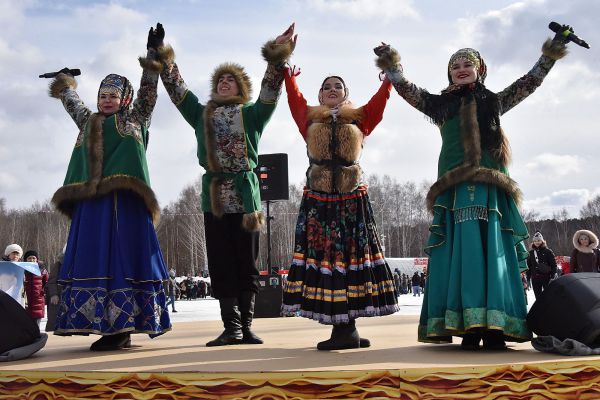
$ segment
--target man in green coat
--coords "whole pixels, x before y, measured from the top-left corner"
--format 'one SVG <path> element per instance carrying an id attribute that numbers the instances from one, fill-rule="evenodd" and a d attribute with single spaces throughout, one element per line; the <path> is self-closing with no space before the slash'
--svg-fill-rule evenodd
<path id="1" fill-rule="evenodd" d="M 211 80 L 212 85 L 210 99 L 206 105 L 201 104 L 196 96 L 188 89 L 179 72 L 170 47 L 163 47 L 158 50 L 167 61 L 160 77 L 171 99 L 187 122 L 194 128 L 197 141 L 197 154 L 199 163 L 206 171 L 202 179 L 202 207 L 204 218 L 208 264 L 214 298 L 218 298 L 225 331 L 214 340 L 208 342 L 206 346 L 218 346 L 242 343 L 253 344 L 264 343 L 250 329 L 254 311 L 255 296 L 258 291 L 258 270 L 256 266 L 259 246 L 259 229 L 263 222 L 258 178 L 253 171 L 258 162 L 258 144 L 264 129 L 274 111 L 281 92 L 285 62 L 291 54 L 295 45 L 294 28 L 293 23 L 283 34 L 263 45 L 262 54 L 268 65 L 262 81 L 259 97 L 255 103 L 251 103 L 251 82 L 241 65 L 233 63 L 220 64 L 213 73 Z"/>

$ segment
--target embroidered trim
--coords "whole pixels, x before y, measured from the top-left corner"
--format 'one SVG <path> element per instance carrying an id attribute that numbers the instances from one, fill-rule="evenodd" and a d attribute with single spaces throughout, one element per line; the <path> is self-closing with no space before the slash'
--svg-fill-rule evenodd
<path id="1" fill-rule="evenodd" d="M 481 220 L 488 221 L 488 211 L 487 207 L 481 206 L 473 206 L 454 210 L 454 223 L 456 224 L 468 221 L 475 220 Z"/>

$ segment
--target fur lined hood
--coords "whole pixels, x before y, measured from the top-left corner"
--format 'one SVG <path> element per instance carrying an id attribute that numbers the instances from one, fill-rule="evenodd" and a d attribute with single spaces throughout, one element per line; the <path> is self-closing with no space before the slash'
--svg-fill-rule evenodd
<path id="1" fill-rule="evenodd" d="M 573 244 L 574 248 L 583 253 L 593 253 L 594 249 L 598 247 L 599 241 L 598 237 L 592 232 L 588 230 L 578 230 L 573 237 Z M 585 234 L 589 239 L 589 244 L 587 247 L 583 247 L 579 242 L 579 237 Z"/>

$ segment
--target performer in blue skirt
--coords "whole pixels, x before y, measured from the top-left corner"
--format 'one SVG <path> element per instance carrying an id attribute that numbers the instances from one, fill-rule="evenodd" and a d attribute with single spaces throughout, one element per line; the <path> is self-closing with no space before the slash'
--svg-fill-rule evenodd
<path id="1" fill-rule="evenodd" d="M 98 112 L 94 113 L 84 105 L 75 91 L 77 84 L 71 75 L 61 72 L 50 85 L 50 95 L 61 100 L 65 108 L 80 130 L 73 150 L 64 184 L 53 196 L 52 203 L 72 219 L 63 266 L 58 279 L 63 288 L 57 319 L 55 335 L 94 334 L 103 335 L 89 348 L 94 351 L 116 350 L 131 347 L 130 333 L 148 333 L 152 338 L 171 329 L 163 282 L 168 276 L 153 224 L 157 222 L 160 209 L 150 185 L 145 152 L 148 142 L 148 130 L 157 95 L 157 84 L 161 66 L 156 50 L 165 34 L 160 23 L 149 34 L 147 58 L 139 58 L 143 71 L 137 98 L 133 100 L 133 87 L 127 78 L 111 73 L 101 82 L 98 94 Z"/>

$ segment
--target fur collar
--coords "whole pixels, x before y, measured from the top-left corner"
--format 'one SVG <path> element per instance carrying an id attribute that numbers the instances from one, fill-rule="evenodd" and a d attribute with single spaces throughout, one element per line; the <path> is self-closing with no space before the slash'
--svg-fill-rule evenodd
<path id="1" fill-rule="evenodd" d="M 364 112 L 363 107 L 354 108 L 352 104 L 348 103 L 336 109 L 321 105 L 319 106 L 308 106 L 307 115 L 308 121 L 317 122 L 329 123 L 333 118 L 334 113 L 337 121 L 345 124 L 360 121 L 364 118 Z"/>
<path id="2" fill-rule="evenodd" d="M 599 241 L 598 237 L 592 232 L 588 230 L 578 230 L 573 237 L 573 246 L 579 251 L 583 253 L 593 253 L 594 249 L 598 247 Z M 589 239 L 589 244 L 586 248 L 579 243 L 579 237 L 582 235 L 586 235 Z"/>

